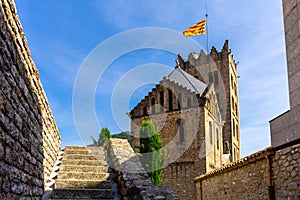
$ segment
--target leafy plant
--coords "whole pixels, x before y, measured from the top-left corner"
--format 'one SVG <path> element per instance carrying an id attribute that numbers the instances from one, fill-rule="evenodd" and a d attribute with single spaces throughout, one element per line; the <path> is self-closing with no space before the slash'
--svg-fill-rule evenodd
<path id="1" fill-rule="evenodd" d="M 96 140 L 95 138 L 91 136 L 92 141 L 93 139 L 93 144 L 87 146 L 97 147 L 105 145 L 109 140 L 112 137 L 108 128 L 102 128 L 100 132 L 99 137 L 97 141 Z"/>

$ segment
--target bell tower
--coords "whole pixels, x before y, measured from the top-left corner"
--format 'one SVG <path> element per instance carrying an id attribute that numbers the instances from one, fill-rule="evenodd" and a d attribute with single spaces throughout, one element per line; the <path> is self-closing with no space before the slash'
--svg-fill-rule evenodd
<path id="1" fill-rule="evenodd" d="M 220 107 L 220 110 L 224 124 L 222 133 L 223 137 L 223 150 L 224 154 L 230 154 L 231 161 L 237 161 L 240 157 L 240 124 L 239 107 L 238 84 L 238 77 L 237 66 L 230 48 L 228 40 L 226 40 L 221 51 L 219 53 L 216 48 L 212 46 L 211 52 L 207 55 L 203 50 L 199 54 L 195 53 L 191 53 L 188 58 L 188 62 L 183 62 L 183 60 L 179 55 L 177 60 L 181 68 L 195 77 L 202 81 L 204 80 L 207 84 L 213 84 L 217 94 L 218 103 Z"/>

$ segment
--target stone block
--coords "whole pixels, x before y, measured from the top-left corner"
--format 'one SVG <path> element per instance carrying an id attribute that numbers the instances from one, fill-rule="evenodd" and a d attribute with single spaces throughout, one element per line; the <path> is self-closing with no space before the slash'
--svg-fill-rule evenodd
<path id="1" fill-rule="evenodd" d="M 289 45 L 288 45 L 286 49 L 287 53 L 287 60 L 290 60 L 295 58 L 300 52 L 300 39 L 298 36 L 298 38 L 293 41 L 295 42 L 293 42 Z"/>
<path id="2" fill-rule="evenodd" d="M 300 96 L 300 87 L 297 88 L 290 92 L 290 105 L 291 109 L 293 109 L 298 106 L 299 106 Z"/>
<path id="3" fill-rule="evenodd" d="M 290 93 L 292 93 L 296 90 L 300 88 L 300 71 L 294 73 L 289 76 L 289 89 Z M 293 99 L 290 100 L 293 101 L 293 105 L 297 105 L 300 104 L 300 98 L 299 99 L 295 99 L 291 100 Z"/>
<path id="4" fill-rule="evenodd" d="M 286 46 L 288 46 L 292 44 L 299 36 L 299 23 L 295 23 L 295 25 L 290 28 L 286 31 L 285 40 Z"/>
<path id="5" fill-rule="evenodd" d="M 283 0 L 283 6 L 284 18 L 286 18 L 296 7 L 297 9 L 297 0 Z"/>
<path id="6" fill-rule="evenodd" d="M 300 53 L 297 55 L 295 55 L 297 56 L 288 60 L 287 61 L 288 72 L 288 76 L 290 76 L 295 73 L 299 71 L 300 71 Z"/>
<path id="7" fill-rule="evenodd" d="M 298 26 L 296 25 L 298 22 L 298 15 L 297 17 L 298 12 L 297 9 L 292 9 L 284 18 L 284 29 L 286 34 L 293 26 Z"/>

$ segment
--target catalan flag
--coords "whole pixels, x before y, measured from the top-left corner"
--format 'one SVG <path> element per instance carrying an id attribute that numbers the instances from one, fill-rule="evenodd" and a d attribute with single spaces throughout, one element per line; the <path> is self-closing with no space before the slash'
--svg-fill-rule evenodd
<path id="1" fill-rule="evenodd" d="M 183 34 L 185 37 L 197 35 L 202 35 L 206 33 L 206 19 L 203 19 L 203 20 L 193 25 L 184 31 Z"/>

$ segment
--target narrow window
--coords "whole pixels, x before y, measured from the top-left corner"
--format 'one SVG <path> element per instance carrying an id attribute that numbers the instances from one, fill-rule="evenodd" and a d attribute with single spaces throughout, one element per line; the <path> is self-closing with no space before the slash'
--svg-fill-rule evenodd
<path id="1" fill-rule="evenodd" d="M 155 100 L 153 97 L 151 100 L 151 108 L 152 112 L 151 110 L 152 114 L 155 114 Z"/>
<path id="2" fill-rule="evenodd" d="M 235 110 L 234 98 L 232 96 L 232 103 L 231 101 L 232 109 L 234 112 Z"/>
<path id="3" fill-rule="evenodd" d="M 171 90 L 169 88 L 168 92 L 169 102 L 169 111 L 172 111 L 173 109 L 173 94 Z"/>
<path id="4" fill-rule="evenodd" d="M 191 97 L 188 97 L 187 100 L 187 106 L 188 108 L 191 107 Z"/>
<path id="5" fill-rule="evenodd" d="M 219 140 L 219 133 L 218 129 L 216 129 L 216 133 L 217 141 L 217 149 L 219 150 L 220 147 L 219 146 L 220 141 Z"/>
<path id="6" fill-rule="evenodd" d="M 180 93 L 178 93 L 178 98 L 177 96 L 178 102 L 177 100 L 178 106 L 178 110 L 181 110 L 182 96 L 182 94 Z"/>
<path id="7" fill-rule="evenodd" d="M 161 91 L 160 94 L 160 101 L 161 109 L 160 107 L 161 110 L 159 111 L 163 112 L 164 110 L 164 91 Z"/>
<path id="8" fill-rule="evenodd" d="M 235 82 L 234 84 L 234 90 L 236 97 L 237 95 L 237 86 Z"/>
<path id="9" fill-rule="evenodd" d="M 209 135 L 210 143 L 213 144 L 213 139 L 212 128 L 212 124 L 213 123 L 209 122 Z"/>
<path id="10" fill-rule="evenodd" d="M 145 107 L 143 107 L 143 114 L 144 116 L 147 115 L 147 108 Z"/>

